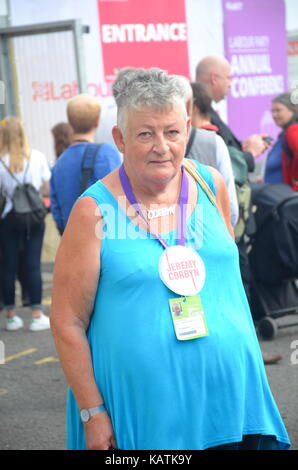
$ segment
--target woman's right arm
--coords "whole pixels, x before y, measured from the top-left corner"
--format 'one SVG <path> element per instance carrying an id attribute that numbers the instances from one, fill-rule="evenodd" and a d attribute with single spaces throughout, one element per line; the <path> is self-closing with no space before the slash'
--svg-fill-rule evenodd
<path id="1" fill-rule="evenodd" d="M 51 316 L 51 327 L 56 347 L 65 376 L 78 404 L 79 409 L 94 407 L 103 403 L 102 397 L 95 381 L 92 364 L 90 350 L 86 335 L 98 285 L 100 268 L 100 240 L 98 236 L 98 226 L 101 222 L 100 216 L 96 215 L 97 206 L 93 198 L 85 197 L 77 202 L 72 211 L 58 250 L 54 268 Z M 107 412 L 103 412 L 92 417 L 89 422 L 84 425 L 85 429 L 86 444 L 88 449 L 107 449 L 111 446 L 116 447 L 111 423 Z"/>

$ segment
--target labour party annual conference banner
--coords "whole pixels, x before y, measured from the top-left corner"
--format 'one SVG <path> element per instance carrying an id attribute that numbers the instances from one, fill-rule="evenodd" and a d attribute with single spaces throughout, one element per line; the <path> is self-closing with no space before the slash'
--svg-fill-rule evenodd
<path id="1" fill-rule="evenodd" d="M 185 6 L 184 0 L 152 0 L 148 1 L 132 0 L 98 0 L 98 7 L 100 27 L 100 34 L 102 49 L 105 78 L 107 82 L 114 80 L 118 70 L 124 67 L 142 67 L 146 68 L 156 66 L 164 69 L 171 73 L 177 73 L 189 77 L 188 45 Z"/>
<path id="2" fill-rule="evenodd" d="M 287 76 L 287 39 L 285 21 L 285 9 L 284 0 L 237 0 L 223 0 L 225 55 L 232 67 L 232 84 L 228 99 L 228 123 L 238 137 L 242 139 L 254 133 L 264 133 L 275 137 L 278 131 L 272 119 L 270 110 L 272 98 L 288 89 Z"/>

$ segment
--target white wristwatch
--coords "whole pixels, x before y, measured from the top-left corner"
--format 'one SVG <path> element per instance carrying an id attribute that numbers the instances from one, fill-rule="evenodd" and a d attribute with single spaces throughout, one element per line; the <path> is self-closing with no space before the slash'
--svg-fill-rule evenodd
<path id="1" fill-rule="evenodd" d="M 82 409 L 80 412 L 80 416 L 83 423 L 87 423 L 91 418 L 93 416 L 96 414 L 101 413 L 106 411 L 105 405 L 103 404 L 102 404 L 95 407 L 87 409 Z"/>

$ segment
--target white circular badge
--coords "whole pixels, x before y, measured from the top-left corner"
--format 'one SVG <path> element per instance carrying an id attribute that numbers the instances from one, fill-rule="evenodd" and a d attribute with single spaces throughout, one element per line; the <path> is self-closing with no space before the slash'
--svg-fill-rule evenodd
<path id="1" fill-rule="evenodd" d="M 198 294 L 204 286 L 206 274 L 204 264 L 200 256 L 193 249 L 180 245 L 167 248 L 160 257 L 159 264 L 159 270 L 160 278 L 168 288 L 177 294 L 186 296 Z"/>

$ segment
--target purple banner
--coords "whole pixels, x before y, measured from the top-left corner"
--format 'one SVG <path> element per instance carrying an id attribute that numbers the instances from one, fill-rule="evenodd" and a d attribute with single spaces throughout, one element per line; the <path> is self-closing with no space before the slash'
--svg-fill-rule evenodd
<path id="1" fill-rule="evenodd" d="M 284 0 L 223 0 L 225 56 L 232 66 L 232 84 L 228 99 L 228 122 L 235 135 L 241 140 L 257 132 L 275 137 L 280 130 L 272 120 L 271 111 L 271 102 L 272 98 L 288 89 L 287 72 L 288 67 L 287 60 L 287 37 L 285 21 L 285 9 Z"/>

